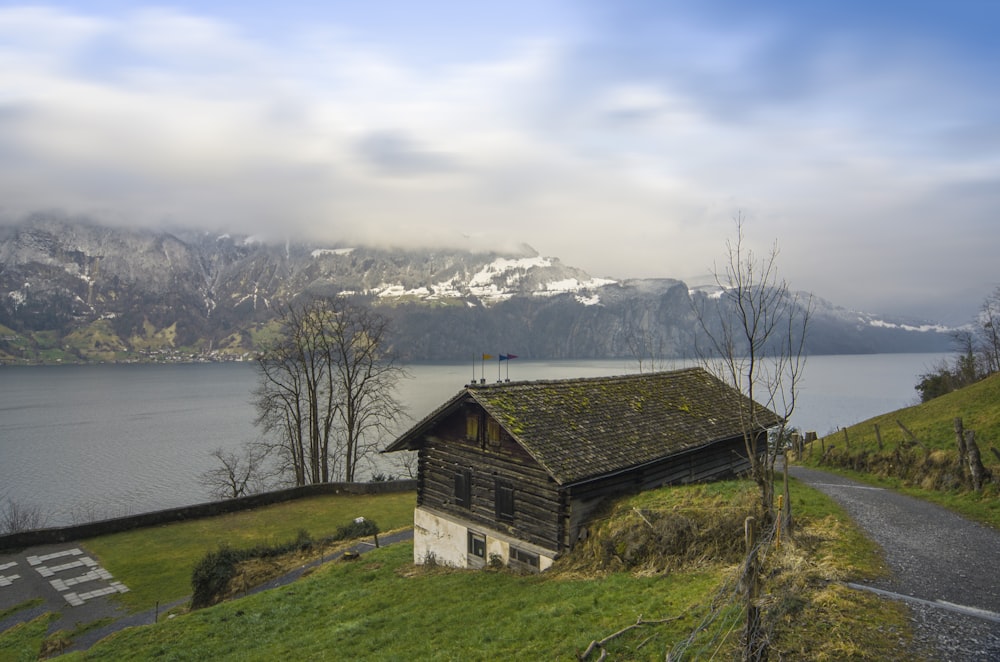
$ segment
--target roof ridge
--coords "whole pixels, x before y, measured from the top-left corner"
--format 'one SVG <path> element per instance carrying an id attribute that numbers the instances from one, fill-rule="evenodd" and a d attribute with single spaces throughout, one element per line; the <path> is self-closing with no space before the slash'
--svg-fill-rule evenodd
<path id="1" fill-rule="evenodd" d="M 603 382 L 624 381 L 663 376 L 674 376 L 687 372 L 708 372 L 699 366 L 692 366 L 684 368 L 651 372 L 615 375 L 582 377 L 555 379 L 540 379 L 483 383 L 468 383 L 465 388 L 471 390 L 478 390 L 504 388 L 519 386 L 538 386 L 568 384 L 577 384 L 583 382 Z"/>

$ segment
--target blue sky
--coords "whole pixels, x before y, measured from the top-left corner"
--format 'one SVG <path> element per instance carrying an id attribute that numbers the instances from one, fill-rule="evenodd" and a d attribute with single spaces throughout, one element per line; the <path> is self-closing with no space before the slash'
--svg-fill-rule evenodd
<path id="1" fill-rule="evenodd" d="M 777 239 L 782 273 L 791 284 L 845 306 L 881 312 L 906 312 L 938 321 L 966 321 L 1000 281 L 996 258 L 1000 237 L 1000 46 L 992 33 L 1000 23 L 1000 6 L 991 1 L 837 3 L 624 0 L 613 2 L 375 2 L 61 3 L 0 6 L 0 216 L 10 220 L 35 210 L 57 209 L 118 223 L 187 226 L 281 237 L 303 233 L 327 241 L 504 248 L 522 241 L 596 276 L 701 278 L 721 259 L 737 213 L 745 214 L 748 240 L 763 250 Z"/>

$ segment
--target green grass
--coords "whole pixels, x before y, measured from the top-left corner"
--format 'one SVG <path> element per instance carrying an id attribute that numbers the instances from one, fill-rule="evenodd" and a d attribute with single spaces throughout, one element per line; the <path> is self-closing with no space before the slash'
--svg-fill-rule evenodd
<path id="1" fill-rule="evenodd" d="M 961 418 L 965 430 L 973 430 L 983 463 L 1000 482 L 1000 460 L 991 449 L 1000 447 L 1000 373 L 980 382 L 924 403 L 875 417 L 846 428 L 846 441 L 843 432 L 834 433 L 812 444 L 801 461 L 805 465 L 833 471 L 877 485 L 890 488 L 940 504 L 977 521 L 1000 529 L 1000 483 L 988 484 L 980 494 L 948 485 L 948 475 L 955 475 L 953 468 L 958 458 L 954 419 Z M 897 421 L 910 430 L 922 445 L 912 445 L 899 451 L 910 469 L 907 475 L 894 474 L 888 467 L 899 467 L 902 463 L 892 461 L 899 445 L 905 446 L 906 436 Z M 821 462 L 823 449 L 835 446 L 826 463 Z M 883 447 L 879 450 L 875 425 L 879 426 Z"/>
<path id="2" fill-rule="evenodd" d="M 664 647 L 690 630 L 697 614 L 692 610 L 712 592 L 719 579 L 717 571 L 654 578 L 617 574 L 598 580 L 562 579 L 545 575 L 517 576 L 506 573 L 412 568 L 412 544 L 401 544 L 371 552 L 356 563 L 332 563 L 294 585 L 185 615 L 159 625 L 123 631 L 78 658 L 89 660 L 147 659 L 157 657 L 174 660 L 233 659 L 247 660 L 298 659 L 404 660 L 503 659 L 573 659 L 593 641 L 634 622 L 641 615 L 650 618 L 690 614 L 675 623 L 638 630 L 610 647 L 611 652 L 629 648 L 651 634 L 654 638 L 636 659 L 662 659 Z"/>
<path id="3" fill-rule="evenodd" d="M 7 662 L 22 661 L 26 662 L 37 660 L 43 644 L 47 637 L 46 633 L 50 622 L 58 616 L 53 613 L 45 613 L 28 622 L 20 624 L 3 633 L 0 637 L 0 660 Z"/>
<path id="4" fill-rule="evenodd" d="M 191 659 L 247 660 L 298 659 L 404 660 L 573 659 L 591 643 L 642 619 L 650 620 L 679 616 L 676 622 L 640 627 L 607 644 L 610 659 L 657 660 L 698 626 L 722 583 L 733 578 L 734 566 L 706 560 L 666 574 L 614 572 L 588 575 L 560 566 L 540 575 L 517 575 L 506 572 L 470 571 L 413 566 L 411 544 L 403 543 L 367 553 L 360 561 L 329 563 L 292 585 L 207 608 L 149 626 L 128 629 L 106 639 L 87 652 L 69 655 L 68 660 Z M 838 581 L 875 577 L 885 572 L 876 547 L 857 532 L 844 512 L 825 496 L 793 481 L 791 491 L 799 545 L 784 544 L 785 552 L 770 559 L 766 599 L 776 617 L 775 650 L 789 660 L 892 660 L 908 636 L 905 606 L 844 588 Z M 748 489 L 747 483 L 734 482 L 658 490 L 623 499 L 613 513 L 694 508 L 699 501 L 717 507 Z M 702 636 L 688 655 L 713 654 L 727 660 L 736 649 L 740 630 L 726 625 L 719 633 Z M 231 535 L 244 536 L 242 530 L 230 528 Z"/>
<path id="5" fill-rule="evenodd" d="M 128 609 L 135 611 L 152 608 L 157 603 L 166 604 L 191 594 L 191 574 L 196 563 L 206 554 L 224 544 L 234 547 L 248 547 L 258 543 L 273 544 L 293 539 L 302 528 L 317 539 L 331 534 L 360 515 L 372 520 L 384 531 L 412 526 L 415 496 L 413 492 L 377 495 L 335 495 L 306 498 L 253 510 L 103 536 L 83 541 L 83 546 L 99 558 L 103 566 L 131 590 L 119 597 Z"/>
<path id="6" fill-rule="evenodd" d="M 413 566 L 411 543 L 402 543 L 368 553 L 356 562 L 331 562 L 291 585 L 116 633 L 86 652 L 67 655 L 66 660 L 198 660 L 345 659 L 360 660 L 573 659 L 591 643 L 636 622 L 678 616 L 677 621 L 638 628 L 607 644 L 610 659 L 657 660 L 693 632 L 722 586 L 732 584 L 736 565 L 707 558 L 685 562 L 672 572 L 583 572 L 580 565 L 558 563 L 552 572 L 530 575 Z M 825 496 L 793 481 L 791 491 L 797 544 L 784 544 L 782 553 L 769 556 L 764 600 L 775 622 L 774 650 L 787 660 L 877 660 L 898 657 L 900 641 L 909 638 L 904 607 L 842 586 L 839 582 L 879 576 L 884 570 L 876 547 L 857 532 L 846 515 Z M 363 514 L 387 528 L 411 523 L 414 495 L 319 497 L 238 514 L 93 539 L 86 544 L 118 578 L 125 580 L 144 605 L 158 593 L 184 595 L 189 591 L 190 565 L 222 541 L 235 546 L 291 538 L 302 527 L 320 536 Z M 618 501 L 591 537 L 623 530 L 614 520 L 654 512 L 733 511 L 755 487 L 745 482 L 731 482 L 653 490 Z M 34 659 L 41 647 L 63 644 L 45 635 L 47 620 L 16 628 L 0 636 L 0 659 Z M 729 660 L 739 644 L 738 603 L 728 600 L 734 619 L 698 637 L 686 660 L 703 655 Z M 182 571 L 169 567 L 161 577 L 156 566 L 186 566 Z M 731 535 L 742 540 L 741 525 Z M 720 522 L 731 515 L 719 512 Z"/>
<path id="7" fill-rule="evenodd" d="M 0 620 L 2 620 L 9 616 L 24 610 L 30 609 L 43 604 L 44 600 L 41 598 L 34 598 L 8 608 L 0 610 Z"/>

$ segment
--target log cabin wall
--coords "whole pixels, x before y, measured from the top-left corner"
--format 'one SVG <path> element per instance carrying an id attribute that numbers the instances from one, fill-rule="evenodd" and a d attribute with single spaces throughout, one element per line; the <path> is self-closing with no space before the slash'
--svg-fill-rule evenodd
<path id="1" fill-rule="evenodd" d="M 486 433 L 490 430 L 489 420 L 479 406 L 470 404 L 441 423 L 426 440 L 419 453 L 418 504 L 511 536 L 556 552 L 560 551 L 559 543 L 563 539 L 561 495 L 557 485 L 549 476 L 506 432 L 499 430 L 498 438 L 489 438 Z M 470 439 L 470 425 L 467 419 L 469 415 L 480 417 L 479 435 Z M 498 512 L 498 494 L 502 500 L 512 498 L 512 513 Z M 469 502 L 465 504 L 460 485 L 466 481 Z M 498 433 L 498 426 L 491 429 Z"/>

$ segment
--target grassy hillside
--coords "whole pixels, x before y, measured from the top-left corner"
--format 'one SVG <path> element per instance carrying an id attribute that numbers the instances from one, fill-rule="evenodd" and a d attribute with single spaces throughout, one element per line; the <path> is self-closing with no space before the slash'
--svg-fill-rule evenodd
<path id="1" fill-rule="evenodd" d="M 327 659 L 380 660 L 522 659 L 573 660 L 591 643 L 638 622 L 668 620 L 639 626 L 606 643 L 610 659 L 662 660 L 667 650 L 683 653 L 681 659 L 731 659 L 738 654 L 743 599 L 737 591 L 744 519 L 753 502 L 754 487 L 745 481 L 661 489 L 617 501 L 594 523 L 589 541 L 542 575 L 520 575 L 505 571 L 471 571 L 412 565 L 412 544 L 404 543 L 370 552 L 357 561 L 329 563 L 294 584 L 164 620 L 155 625 L 127 629 L 104 640 L 89 651 L 66 656 L 70 660 L 127 660 L 131 659 L 218 660 Z M 875 547 L 854 530 L 845 514 L 819 493 L 793 483 L 792 499 L 798 525 L 796 543 L 773 548 L 765 563 L 766 583 L 761 601 L 772 633 L 772 650 L 786 660 L 892 660 L 909 639 L 904 607 L 845 587 L 839 581 L 872 577 L 884 572 Z M 88 542 L 117 576 L 135 540 L 113 536 Z M 43 644 L 43 629 L 36 625 L 0 636 L 0 652 L 38 650 Z M 156 547 L 204 550 L 196 535 L 173 536 L 165 526 L 145 553 L 158 553 Z M 207 528 L 236 544 L 260 535 L 246 529 L 272 526 L 265 520 Z M 652 538 L 665 548 L 660 559 L 649 553 Z M 142 573 L 133 575 L 139 591 Z"/>
<path id="2" fill-rule="evenodd" d="M 1000 374 L 996 374 L 980 382 L 924 403 L 872 418 L 830 435 L 810 445 L 802 459 L 804 464 L 826 469 L 833 469 L 940 503 L 977 520 L 1000 528 L 1000 397 Z M 974 431 L 983 464 L 995 479 L 984 486 L 981 492 L 973 492 L 963 479 L 954 424 L 955 418 L 961 418 L 964 429 Z"/>
<path id="3" fill-rule="evenodd" d="M 225 545 L 237 548 L 251 547 L 257 544 L 274 544 L 294 539 L 301 529 L 318 539 L 332 534 L 339 528 L 360 515 L 372 520 L 384 531 L 412 526 L 415 495 L 412 491 L 379 495 L 327 495 L 295 500 L 249 511 L 130 531 L 86 540 L 83 545 L 102 560 L 103 565 L 131 589 L 120 598 L 131 611 L 149 609 L 158 602 L 164 604 L 191 594 L 191 574 L 196 563 L 207 553 Z"/>

